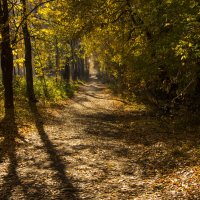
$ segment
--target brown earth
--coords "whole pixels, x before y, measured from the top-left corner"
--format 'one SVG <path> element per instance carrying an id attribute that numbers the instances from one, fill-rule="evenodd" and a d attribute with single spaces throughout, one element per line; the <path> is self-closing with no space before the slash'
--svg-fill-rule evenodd
<path id="1" fill-rule="evenodd" d="M 106 86 L 99 82 L 94 77 L 89 83 L 82 86 L 74 98 L 62 104 L 43 108 L 32 104 L 28 110 L 27 119 L 22 122 L 15 118 L 1 120 L 0 128 L 0 199 L 5 200 L 9 199 L 20 200 L 24 199 L 31 200 L 48 200 L 61 199 L 65 200 L 82 199 L 106 200 L 159 199 L 200 199 L 200 146 L 199 127 L 191 130 L 186 125 L 183 129 L 173 124 L 173 120 L 159 118 L 147 110 L 144 105 L 135 104 L 129 105 L 124 104 L 119 98 L 113 96 Z"/>

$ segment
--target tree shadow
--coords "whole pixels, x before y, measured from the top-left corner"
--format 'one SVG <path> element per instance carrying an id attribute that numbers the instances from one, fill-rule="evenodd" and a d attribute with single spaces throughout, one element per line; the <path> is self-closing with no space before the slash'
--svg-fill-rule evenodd
<path id="1" fill-rule="evenodd" d="M 93 106 L 88 106 L 83 103 L 85 103 L 89 102 L 90 104 L 91 100 L 86 97 L 80 97 L 82 98 L 74 99 L 76 98 L 72 99 L 73 102 L 79 105 L 88 110 L 92 110 L 98 112 L 99 112 L 103 109 L 100 107 L 99 109 L 98 107 L 94 108 Z M 107 111 L 111 111 L 108 109 L 104 108 L 103 110 L 104 112 Z M 76 110 L 75 112 L 77 112 Z"/>
<path id="2" fill-rule="evenodd" d="M 141 172 L 141 178 L 147 179 L 155 176 L 158 174 L 167 175 L 180 167 L 184 167 L 197 165 L 199 156 L 191 153 L 191 149 L 198 149 L 200 144 L 200 137 L 198 132 L 188 132 L 172 126 L 173 121 L 168 120 L 165 124 L 159 119 L 151 114 L 139 111 L 135 112 L 121 114 L 117 113 L 105 113 L 85 114 L 79 115 L 75 118 L 76 122 L 82 124 L 85 128 L 85 133 L 96 137 L 102 141 L 101 148 L 110 152 L 113 156 L 127 158 L 127 161 L 133 162 L 140 166 Z M 112 141 L 116 146 L 109 147 L 106 141 Z M 119 145 L 123 142 L 125 146 L 131 147 L 130 151 Z M 135 171 L 131 169 L 128 171 Z"/>
<path id="3" fill-rule="evenodd" d="M 61 193 L 59 197 L 56 198 L 59 199 L 70 199 L 75 200 L 79 199 L 77 192 L 78 194 L 78 192 L 76 188 L 74 188 L 74 187 L 69 179 L 66 175 L 66 167 L 59 155 L 53 144 L 49 138 L 48 134 L 45 132 L 44 127 L 44 123 L 43 118 L 39 111 L 38 110 L 37 105 L 34 103 L 30 103 L 30 108 L 35 120 L 36 127 L 38 131 L 40 137 L 44 145 L 45 149 L 48 154 L 51 161 L 51 165 L 50 167 L 55 171 L 56 175 L 57 182 L 59 183 L 59 188 L 61 189 Z"/>
<path id="4" fill-rule="evenodd" d="M 121 99 L 111 98 L 107 98 L 98 96 L 94 94 L 86 93 L 84 94 L 87 96 L 89 96 L 93 98 L 99 99 L 112 101 L 116 101 L 126 104 L 127 104 L 129 103 Z"/>
<path id="5" fill-rule="evenodd" d="M 21 182 L 20 178 L 17 173 L 18 161 L 16 153 L 17 144 L 16 139 L 20 140 L 25 141 L 23 137 L 19 135 L 17 125 L 15 121 L 15 118 L 14 109 L 6 109 L 4 118 L 0 123 L 0 135 L 3 139 L 3 140 L 0 144 L 0 165 L 3 161 L 3 160 L 6 156 L 7 155 L 9 159 L 8 173 L 7 174 L 4 178 L 3 183 L 0 190 L 0 198 L 4 200 L 10 199 L 10 198 L 15 187 L 20 186 L 22 187 L 22 190 L 25 196 L 29 196 L 25 185 Z"/>

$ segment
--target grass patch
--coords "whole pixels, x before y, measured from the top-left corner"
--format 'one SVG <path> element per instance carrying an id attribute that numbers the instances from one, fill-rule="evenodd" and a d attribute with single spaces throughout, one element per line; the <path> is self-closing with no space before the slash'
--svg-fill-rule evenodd
<path id="1" fill-rule="evenodd" d="M 67 99 L 73 97 L 74 93 L 78 90 L 80 84 L 84 83 L 79 81 L 75 82 L 72 82 L 68 84 L 61 80 L 57 81 L 54 77 L 45 77 L 45 79 L 43 78 L 34 78 L 34 89 L 37 100 L 39 100 L 41 104 L 46 105 L 46 104 L 59 103 L 59 102 Z M 25 78 L 19 77 L 15 77 L 13 84 L 14 91 L 15 107 L 15 108 L 17 116 L 19 111 L 19 118 L 23 118 L 25 119 L 28 115 L 28 113 L 23 113 L 25 112 L 29 112 L 28 107 L 28 101 L 26 93 L 26 82 Z M 2 119 L 4 115 L 4 106 L 3 97 L 4 99 L 3 90 L 4 92 L 3 86 L 1 81 L 0 84 L 0 119 Z"/>
<path id="2" fill-rule="evenodd" d="M 46 77 L 44 78 L 35 78 L 34 81 L 34 87 L 36 98 L 41 101 L 54 101 L 54 102 L 65 99 L 74 95 L 74 93 L 78 88 L 79 83 L 78 82 L 74 82 L 69 84 L 67 84 L 63 81 L 55 81 L 57 80 L 53 77 Z M 16 77 L 14 83 L 14 89 L 15 95 L 17 98 L 21 98 L 22 96 L 26 97 L 26 82 L 24 78 Z"/>

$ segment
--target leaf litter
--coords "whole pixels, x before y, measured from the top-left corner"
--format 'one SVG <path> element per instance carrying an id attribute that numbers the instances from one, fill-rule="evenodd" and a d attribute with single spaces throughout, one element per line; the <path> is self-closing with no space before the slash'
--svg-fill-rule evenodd
<path id="1" fill-rule="evenodd" d="M 96 80 L 82 86 L 74 98 L 56 105 L 38 105 L 38 110 L 32 111 L 27 106 L 25 115 L 20 118 L 20 111 L 16 116 L 16 123 L 19 136 L 8 137 L 6 133 L 7 127 L 0 125 L 0 199 L 32 199 L 36 200 L 47 199 L 93 199 L 97 200 L 158 199 L 200 199 L 200 140 L 197 128 L 188 130 L 175 127 L 173 120 L 164 120 L 153 114 L 141 104 L 127 105 L 112 95 L 104 85 Z"/>

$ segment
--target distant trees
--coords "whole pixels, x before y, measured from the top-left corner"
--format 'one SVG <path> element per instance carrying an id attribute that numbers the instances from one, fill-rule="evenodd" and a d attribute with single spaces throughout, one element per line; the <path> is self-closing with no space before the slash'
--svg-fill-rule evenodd
<path id="1" fill-rule="evenodd" d="M 1 57 L 2 79 L 4 88 L 5 98 L 4 104 L 5 108 L 14 108 L 13 95 L 13 77 L 18 75 L 26 77 L 26 93 L 29 101 L 35 101 L 36 99 L 34 91 L 34 76 L 44 79 L 43 83 L 45 84 L 45 76 L 55 77 L 57 82 L 64 80 L 69 84 L 71 79 L 75 80 L 84 78 L 84 53 L 81 49 L 81 44 L 76 45 L 72 45 L 71 41 L 77 41 L 80 39 L 71 33 L 71 29 L 69 23 L 61 20 L 65 14 L 62 1 L 54 2 L 54 0 L 40 1 L 25 0 L 15 1 L 6 1 L 0 0 L 0 31 L 1 35 L 0 39 L 1 43 Z"/>
<path id="2" fill-rule="evenodd" d="M 39 1 L 28 0 L 12 1 L 0 1 L 1 60 L 2 64 L 3 82 L 5 90 L 5 107 L 13 107 L 13 92 L 12 88 L 13 68 L 15 69 L 15 75 L 19 74 L 26 76 L 27 86 L 27 96 L 30 101 L 35 100 L 34 89 L 34 79 L 33 75 L 40 78 L 45 83 L 45 76 L 54 77 L 56 82 L 63 81 L 68 85 L 71 80 L 84 79 L 88 74 L 88 58 L 93 58 L 94 62 L 98 64 L 100 75 L 114 84 L 116 90 L 130 96 L 134 94 L 145 94 L 147 98 L 152 99 L 158 105 L 162 105 L 166 103 L 173 104 L 177 101 L 188 102 L 192 99 L 198 99 L 200 88 L 200 72 L 199 68 L 200 58 L 200 33 L 199 29 L 200 23 L 199 2 L 196 0 L 181 1 L 171 0 L 165 0 L 161 2 L 154 0 L 124 0 L 120 1 L 114 0 L 93 0 Z"/>
<path id="3" fill-rule="evenodd" d="M 177 102 L 190 102 L 200 95 L 196 92 L 199 88 L 200 38 L 200 15 L 199 10 L 200 6 L 197 0 L 180 1 L 172 0 L 157 1 L 153 0 L 148 1 L 144 0 L 128 0 L 118 1 L 114 0 L 108 1 L 94 0 L 96 1 L 68 1 L 68 5 L 69 13 L 74 16 L 74 20 L 79 33 L 83 33 L 83 40 L 86 51 L 88 55 L 93 54 L 100 67 L 100 72 L 103 77 L 114 83 L 116 91 L 131 95 L 134 94 L 141 94 L 154 101 L 157 105 L 162 107 L 165 103 L 174 104 Z"/>

